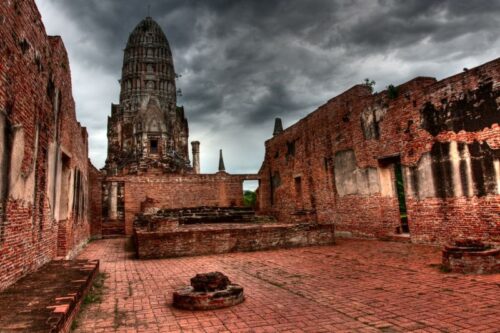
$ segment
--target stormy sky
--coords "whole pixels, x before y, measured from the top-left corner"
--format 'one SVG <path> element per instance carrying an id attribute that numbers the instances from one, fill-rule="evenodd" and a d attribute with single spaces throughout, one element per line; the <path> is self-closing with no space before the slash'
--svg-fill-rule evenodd
<path id="1" fill-rule="evenodd" d="M 89 130 L 91 159 L 98 168 L 102 167 L 106 156 L 106 125 L 111 103 L 118 103 L 123 50 L 130 32 L 148 13 L 149 3 L 151 15 L 164 30 L 172 48 L 176 73 L 182 75 L 176 82 L 184 95 L 178 99 L 179 106 L 184 104 L 190 127 L 190 140 L 201 140 L 201 172 L 213 172 L 217 170 L 218 149 L 223 149 L 226 168 L 230 173 L 256 173 L 264 157 L 264 141 L 271 136 L 275 117 L 281 117 L 286 128 L 331 98 L 368 77 L 376 81 L 375 90 L 382 90 L 389 84 L 397 85 L 417 76 L 433 76 L 440 79 L 496 58 L 500 55 L 500 1 L 484 0 L 377 0 L 96 0 L 37 0 L 48 34 L 62 36 L 69 53 L 78 118 Z"/>

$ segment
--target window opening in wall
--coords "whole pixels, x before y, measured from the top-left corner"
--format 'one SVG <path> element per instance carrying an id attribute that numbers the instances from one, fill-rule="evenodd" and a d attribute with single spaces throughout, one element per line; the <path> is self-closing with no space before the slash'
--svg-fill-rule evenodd
<path id="1" fill-rule="evenodd" d="M 58 206 L 57 220 L 63 220 L 67 219 L 68 215 L 69 193 L 70 179 L 71 175 L 71 171 L 70 167 L 71 161 L 70 157 L 63 153 L 62 152 L 61 161 L 62 165 L 61 178 L 61 182 Z"/>
<path id="2" fill-rule="evenodd" d="M 286 146 L 287 144 L 287 152 L 286 157 L 293 156 L 291 157 L 295 156 L 296 144 L 296 140 L 292 140 L 294 141 L 287 141 Z"/>
<path id="3" fill-rule="evenodd" d="M 295 195 L 296 209 L 302 209 L 302 185 L 301 178 L 300 176 L 294 178 L 295 191 Z"/>
<path id="4" fill-rule="evenodd" d="M 158 152 L 158 140 L 154 139 L 150 140 L 150 153 L 153 154 L 157 154 Z"/>
<path id="5" fill-rule="evenodd" d="M 75 168 L 73 187 L 73 213 L 74 221 L 76 222 L 80 221 L 82 213 L 83 208 L 83 204 L 82 181 L 82 174 L 80 170 L 76 169 Z"/>
<path id="6" fill-rule="evenodd" d="M 329 160 L 331 160 L 327 157 L 324 157 L 324 161 L 323 159 L 324 165 L 324 170 L 327 171 L 328 171 L 329 167 Z"/>
<path id="7" fill-rule="evenodd" d="M 246 180 L 244 181 L 243 182 L 243 202 L 244 206 L 249 207 L 255 208 L 257 200 L 257 196 L 256 191 L 257 190 L 259 185 L 259 181 L 257 180 Z"/>
<path id="8" fill-rule="evenodd" d="M 270 185 L 271 189 L 270 194 L 270 202 L 271 206 L 274 205 L 274 201 L 275 191 L 281 184 L 281 180 L 279 172 L 275 172 L 274 175 L 271 171 L 270 174 Z"/>

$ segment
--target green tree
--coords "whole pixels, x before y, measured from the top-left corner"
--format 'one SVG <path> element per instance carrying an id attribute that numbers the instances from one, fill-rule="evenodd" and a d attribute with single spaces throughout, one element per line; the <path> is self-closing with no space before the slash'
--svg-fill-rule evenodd
<path id="1" fill-rule="evenodd" d="M 246 190 L 244 192 L 244 205 L 248 207 L 254 207 L 256 203 L 256 194 L 254 191 Z"/>

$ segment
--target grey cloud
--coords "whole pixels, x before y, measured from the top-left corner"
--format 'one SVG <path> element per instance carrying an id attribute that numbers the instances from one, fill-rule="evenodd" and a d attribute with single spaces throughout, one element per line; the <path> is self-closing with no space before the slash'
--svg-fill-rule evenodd
<path id="1" fill-rule="evenodd" d="M 466 66 L 477 65 L 500 52 L 500 3 L 496 1 L 442 0 L 382 0 L 374 1 L 352 0 L 230 0 L 151 0 L 151 15 L 163 27 L 171 46 L 177 73 L 184 75 L 177 83 L 184 93 L 178 104 L 184 105 L 192 129 L 191 136 L 212 145 L 228 145 L 227 152 L 246 151 L 239 157 L 237 169 L 229 171 L 258 170 L 263 156 L 263 143 L 271 135 L 273 118 L 280 115 L 288 125 L 301 118 L 332 97 L 367 77 L 376 78 L 379 90 L 389 83 L 401 83 L 417 75 L 429 75 L 441 77 Z M 89 80 L 88 85 L 93 85 L 90 75 L 82 75 L 83 69 L 93 69 L 94 79 L 109 82 L 119 79 L 124 48 L 128 35 L 142 18 L 147 15 L 147 5 L 144 1 L 106 0 L 38 0 L 39 4 L 47 1 L 60 12 L 60 17 L 43 17 L 48 28 L 51 20 L 65 19 L 80 31 L 65 39 L 65 31 L 48 31 L 63 35 L 74 66 L 81 69 L 73 72 L 75 79 Z M 94 91 L 90 89 L 83 94 L 75 92 L 80 119 L 89 126 L 89 131 L 105 131 L 105 116 L 109 111 L 109 103 L 118 101 L 117 86 L 97 92 L 93 104 L 85 100 Z M 92 142 L 98 166 L 102 166 L 103 144 Z M 244 139 L 230 137 L 239 131 Z M 103 106 L 97 119 L 95 107 Z M 204 146 L 207 151 L 217 151 L 216 147 Z M 203 138 L 200 133 L 210 136 Z"/>

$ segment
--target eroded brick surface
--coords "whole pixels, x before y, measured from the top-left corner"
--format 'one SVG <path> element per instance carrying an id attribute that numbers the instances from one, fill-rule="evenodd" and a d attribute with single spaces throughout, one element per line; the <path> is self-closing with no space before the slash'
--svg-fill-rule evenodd
<path id="1" fill-rule="evenodd" d="M 40 14 L 33 1 L 0 1 L 0 192 L 0 290 L 58 256 L 73 257 L 90 236 L 90 226 L 87 209 L 89 204 L 88 187 L 88 133 L 76 119 L 71 83 L 71 75 L 68 58 L 62 39 L 58 36 L 47 36 Z"/>
<path id="2" fill-rule="evenodd" d="M 36 272 L 28 275 L 0 293 L 0 332 L 68 332 L 72 321 L 78 312 L 85 296 L 90 288 L 93 280 L 99 271 L 99 261 L 77 260 L 71 261 L 57 260 L 49 263 Z"/>
<path id="3" fill-rule="evenodd" d="M 153 258 L 163 258 L 187 256 L 234 252 L 257 251 L 271 249 L 299 247 L 317 245 L 329 245 L 334 244 L 334 227 L 330 225 L 306 224 L 251 223 L 222 223 L 216 224 L 181 225 L 169 230 L 151 231 L 136 229 L 133 236 L 137 251 L 137 256 L 142 259 Z"/>
<path id="4" fill-rule="evenodd" d="M 498 297 L 499 275 L 474 276 L 441 273 L 434 265 L 440 264 L 440 249 L 421 245 L 373 241 L 342 240 L 335 246 L 186 258 L 141 261 L 133 259 L 132 253 L 125 252 L 125 239 L 95 241 L 81 254 L 80 258 L 101 258 L 101 270 L 109 274 L 102 303 L 89 306 L 80 317 L 78 332 L 158 332 L 403 332 L 496 332 L 500 324 L 500 301 Z M 171 306 L 173 290 L 189 284 L 189 279 L 197 273 L 219 271 L 231 277 L 231 281 L 244 286 L 247 299 L 244 303 L 231 308 L 202 312 L 176 310 Z"/>
<path id="5" fill-rule="evenodd" d="M 282 131 L 280 120 L 276 126 L 274 136 L 266 142 L 266 156 L 260 171 L 259 204 L 262 212 L 274 214 L 280 222 L 311 220 L 321 223 L 334 223 L 338 232 L 349 236 L 364 237 L 386 237 L 405 230 L 401 223 L 396 183 L 397 169 L 401 170 L 400 185 L 405 196 L 406 212 L 412 242 L 443 244 L 453 239 L 471 237 L 493 242 L 500 242 L 500 116 L 499 112 L 500 80 L 500 58 L 478 67 L 439 81 L 432 78 L 417 77 L 393 89 L 374 93 L 365 85 L 358 85 L 333 98 L 301 120 Z"/>

